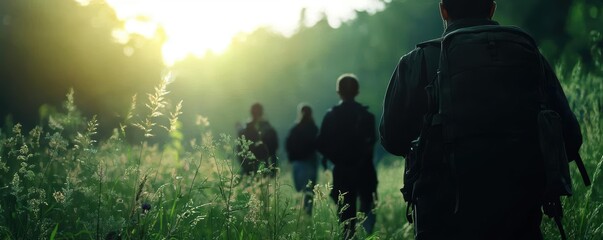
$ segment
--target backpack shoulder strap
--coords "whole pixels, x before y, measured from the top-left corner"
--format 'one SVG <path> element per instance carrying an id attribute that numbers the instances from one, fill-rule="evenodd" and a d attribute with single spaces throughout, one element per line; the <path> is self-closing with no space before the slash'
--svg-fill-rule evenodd
<path id="1" fill-rule="evenodd" d="M 459 29 L 451 32 L 445 35 L 442 40 L 443 44 L 450 42 L 452 38 L 464 33 L 480 33 L 484 32 L 501 33 L 510 33 L 510 35 L 504 36 L 498 36 L 500 40 L 518 40 L 517 36 L 521 36 L 523 40 L 526 40 L 525 44 L 530 44 L 532 47 L 537 48 L 536 41 L 526 32 L 520 28 L 515 26 L 488 25 L 479 25 L 481 26 L 468 27 Z"/>
<path id="2" fill-rule="evenodd" d="M 437 77 L 437 73 L 439 65 L 442 42 L 443 38 L 438 38 L 417 44 L 417 48 L 418 48 L 422 51 L 421 62 L 420 67 L 421 65 L 421 81 L 426 85 L 425 89 L 427 93 L 428 102 L 427 105 L 428 107 L 426 115 L 424 117 L 424 122 L 422 132 L 427 127 L 431 126 L 432 117 L 437 110 L 437 94 L 433 91 L 435 90 L 433 86 Z M 434 71 L 429 71 L 432 69 L 437 69 Z"/>
<path id="3" fill-rule="evenodd" d="M 442 38 L 436 38 L 438 39 L 433 39 L 425 42 L 419 43 L 416 47 L 422 50 L 421 77 L 424 82 L 429 83 L 434 80 L 437 71 L 427 71 L 427 69 L 437 69 L 439 64 L 440 51 Z"/>
<path id="4" fill-rule="evenodd" d="M 422 166 L 423 151 L 423 147 L 425 143 L 425 137 L 430 126 L 434 108 L 433 104 L 435 95 L 431 92 L 433 89 L 432 85 L 437 75 L 437 70 L 439 62 L 441 43 L 442 38 L 438 38 L 417 44 L 415 51 L 418 51 L 418 63 L 412 65 L 415 67 L 414 71 L 419 73 L 419 80 L 425 87 L 427 94 L 427 111 L 423 118 L 423 123 L 419 132 L 418 138 L 412 141 L 409 153 L 405 158 L 404 188 L 400 189 L 407 204 L 406 213 L 406 217 L 409 223 L 413 223 L 416 215 L 414 213 L 416 197 L 414 191 L 414 185 L 420 174 Z"/>
<path id="5" fill-rule="evenodd" d="M 439 48 L 439 47 L 441 43 L 442 38 L 435 38 L 437 39 L 433 39 L 419 43 L 415 46 L 418 48 L 422 48 L 430 46 Z"/>

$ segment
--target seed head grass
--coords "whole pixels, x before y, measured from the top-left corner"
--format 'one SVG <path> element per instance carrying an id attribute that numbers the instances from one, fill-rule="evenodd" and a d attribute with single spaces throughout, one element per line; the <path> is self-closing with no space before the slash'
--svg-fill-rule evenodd
<path id="1" fill-rule="evenodd" d="M 194 139 L 184 143 L 179 128 L 183 102 L 170 100 L 168 88 L 174 76 L 167 73 L 165 79 L 140 103 L 134 95 L 131 107 L 120 125 L 108 139 L 99 139 L 96 132 L 100 123 L 96 117 L 87 118 L 76 108 L 77 93 L 69 89 L 62 111 L 51 112 L 39 126 L 27 131 L 18 123 L 0 130 L 0 239 L 320 239 L 342 239 L 343 223 L 339 223 L 340 208 L 330 196 L 332 188 L 332 172 L 320 168 L 317 181 L 314 185 L 311 215 L 304 210 L 304 193 L 294 190 L 291 167 L 286 159 L 278 159 L 279 166 L 264 165 L 252 176 L 240 175 L 241 163 L 238 159 L 245 161 L 258 161 L 249 149 L 252 142 L 247 139 L 212 133 L 208 119 L 199 115 L 197 121 L 202 133 Z M 574 196 L 563 199 L 565 211 L 563 222 L 570 239 L 600 239 L 603 235 L 603 198 L 601 173 L 603 162 L 602 131 L 603 77 L 585 72 L 579 64 L 566 69 L 558 68 L 558 74 L 570 103 L 581 125 L 584 141 L 581 152 L 593 183 L 592 187 L 584 187 L 573 163 Z M 412 239 L 413 231 L 405 216 L 405 204 L 399 191 L 402 185 L 403 159 L 388 156 L 377 163 L 379 181 L 377 201 L 374 211 L 377 219 L 374 232 L 370 235 L 361 228 L 366 216 L 358 214 L 355 239 Z M 544 217 L 542 227 L 546 239 L 559 239 L 559 234 L 553 221 Z M 161 147 L 152 139 L 158 136 L 158 130 L 168 134 Z M 141 141 L 135 144 L 130 143 L 128 136 Z M 272 172 L 276 173 L 274 177 L 266 176 Z"/>

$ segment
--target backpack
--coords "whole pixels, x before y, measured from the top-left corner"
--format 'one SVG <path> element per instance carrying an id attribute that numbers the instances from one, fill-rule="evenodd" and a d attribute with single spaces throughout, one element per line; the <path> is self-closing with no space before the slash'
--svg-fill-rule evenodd
<path id="1" fill-rule="evenodd" d="M 557 113 L 548 106 L 548 96 L 544 90 L 546 85 L 543 62 L 535 41 L 526 33 L 516 27 L 486 25 L 464 28 L 448 33 L 441 41 L 441 50 L 437 75 L 426 88 L 429 101 L 429 106 L 419 138 L 411 144 L 410 162 L 414 165 L 415 169 L 408 172 L 409 183 L 405 172 L 405 188 L 402 189 L 411 210 L 414 199 L 413 189 L 425 158 L 423 150 L 428 141 L 438 142 L 446 146 L 446 155 L 454 151 L 454 144 L 467 139 L 496 138 L 521 138 L 536 135 L 539 143 L 546 180 L 543 202 L 543 212 L 555 221 L 564 240 L 565 233 L 561 224 L 562 210 L 560 200 L 560 196 L 571 196 L 572 192 L 568 161 L 564 147 L 561 119 Z M 586 186 L 591 185 L 580 157 L 576 161 Z M 410 223 L 413 215 L 407 213 Z"/>
<path id="2" fill-rule="evenodd" d="M 253 142 L 249 147 L 249 151 L 255 156 L 255 160 L 249 160 L 243 165 L 252 165 L 251 168 L 257 169 L 257 165 L 259 165 L 259 161 L 263 162 L 268 166 L 272 164 L 277 164 L 277 160 L 274 155 L 278 146 L 278 141 L 276 132 L 272 126 L 266 121 L 260 121 L 257 125 L 251 122 L 246 124 L 245 128 L 241 129 L 238 134 L 239 137 L 244 136 L 246 140 Z"/>
<path id="3" fill-rule="evenodd" d="M 359 105 L 338 105 L 333 107 L 329 113 L 337 124 L 333 126 L 336 133 L 333 139 L 326 139 L 325 146 L 322 147 L 321 152 L 337 166 L 344 168 L 361 168 L 368 164 L 372 164 L 373 145 L 375 140 L 374 131 L 374 116 L 368 111 L 366 106 L 362 106 L 357 103 L 353 103 Z"/>

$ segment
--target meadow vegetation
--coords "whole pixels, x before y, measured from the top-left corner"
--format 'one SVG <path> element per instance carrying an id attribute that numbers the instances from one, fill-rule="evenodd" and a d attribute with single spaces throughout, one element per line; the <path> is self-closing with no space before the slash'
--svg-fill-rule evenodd
<path id="1" fill-rule="evenodd" d="M 253 178 L 239 175 L 238 156 L 254 161 L 254 156 L 247 151 L 250 141 L 211 131 L 208 119 L 199 116 L 196 126 L 201 134 L 186 143 L 181 136 L 179 119 L 183 103 L 169 101 L 166 97 L 171 79 L 167 78 L 144 98 L 134 97 L 130 111 L 108 139 L 99 139 L 96 132 L 100 123 L 96 117 L 86 117 L 78 110 L 73 90 L 68 93 L 61 110 L 47 115 L 38 127 L 26 130 L 18 123 L 5 126 L 0 133 L 0 238 L 7 239 L 339 239 L 342 227 L 338 221 L 336 204 L 329 197 L 331 173 L 322 169 L 315 189 L 314 210 L 309 217 L 302 209 L 302 193 L 297 193 L 292 186 L 290 167 L 285 159 L 280 159 L 279 171 L 275 179 L 261 176 L 273 166 L 262 166 Z M 584 142 L 581 152 L 593 181 L 593 187 L 584 187 L 577 171 L 572 163 L 575 191 L 574 196 L 564 200 L 565 212 L 564 223 L 570 239 L 601 239 L 603 235 L 603 196 L 601 185 L 601 170 L 603 162 L 602 128 L 603 88 L 603 77 L 585 72 L 579 63 L 569 67 L 558 67 L 557 71 L 566 93 L 582 127 Z M 412 228 L 404 217 L 405 205 L 398 190 L 402 186 L 403 160 L 389 156 L 377 162 L 379 181 L 376 230 L 371 236 L 363 232 L 359 223 L 358 239 L 409 239 L 412 235 Z M 559 234 L 552 220 L 545 218 L 542 227 L 547 239 L 559 239 Z M 169 137 L 156 139 L 161 134 Z"/>

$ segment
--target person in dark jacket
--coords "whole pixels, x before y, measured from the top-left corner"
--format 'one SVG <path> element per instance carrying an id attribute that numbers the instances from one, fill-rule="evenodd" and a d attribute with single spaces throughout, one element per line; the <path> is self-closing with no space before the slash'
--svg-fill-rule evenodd
<path id="1" fill-rule="evenodd" d="M 317 142 L 318 150 L 322 155 L 333 163 L 333 188 L 330 195 L 338 204 L 340 215 L 340 221 L 344 223 L 344 235 L 346 239 L 354 236 L 355 232 L 357 205 L 357 199 L 360 200 L 360 210 L 367 217 L 362 225 L 369 234 L 373 231 L 375 216 L 373 210 L 376 199 L 377 181 L 377 176 L 373 161 L 373 151 L 376 140 L 376 132 L 374 115 L 368 111 L 366 107 L 355 101 L 355 97 L 359 94 L 359 84 L 357 78 L 350 74 L 344 74 L 338 78 L 336 88 L 338 94 L 341 100 L 339 104 L 331 108 L 326 114 L 322 122 Z M 338 201 L 343 197 L 343 202 Z"/>
<path id="2" fill-rule="evenodd" d="M 276 152 L 278 148 L 278 138 L 275 130 L 268 121 L 263 118 L 264 108 L 260 103 L 256 103 L 251 106 L 251 119 L 238 133 L 238 137 L 245 137 L 246 140 L 251 141 L 251 145 L 249 147 L 249 151 L 255 156 L 252 158 L 244 156 L 239 156 L 242 173 L 246 175 L 252 175 L 257 172 L 257 171 L 261 163 L 265 168 L 270 169 L 270 176 L 274 176 L 276 173 L 277 160 L 276 156 Z"/>
<path id="3" fill-rule="evenodd" d="M 540 159 L 537 143 L 531 139 L 518 140 L 524 143 L 517 148 L 508 148 L 503 144 L 492 144 L 497 138 L 492 138 L 487 141 L 467 141 L 455 148 L 462 149 L 453 157 L 457 166 L 455 184 L 451 184 L 446 172 L 435 167 L 420 169 L 420 179 L 416 182 L 414 191 L 419 192 L 415 209 L 415 239 L 542 239 L 540 225 L 542 217 L 541 206 L 544 171 L 535 159 Z M 408 158 L 411 142 L 419 136 L 428 104 L 425 88 L 430 80 L 437 76 L 440 42 L 440 38 L 422 44 L 401 58 L 393 73 L 386 92 L 380 126 L 381 144 L 390 153 Z M 498 25 L 492 18 L 496 5 L 493 0 L 441 0 L 440 11 L 446 26 L 444 35 L 462 28 L 484 25 Z M 552 107 L 562 118 L 566 150 L 569 159 L 576 159 L 582 140 L 580 129 L 576 119 L 570 108 L 559 82 L 553 71 L 545 59 L 541 56 L 545 66 L 545 76 L 549 87 L 546 89 Z M 424 159 L 441 158 L 435 149 L 426 149 Z M 496 169 L 493 171 L 486 171 L 482 169 Z"/>
<path id="4" fill-rule="evenodd" d="M 317 179 L 317 165 L 318 167 L 316 148 L 316 140 L 318 132 L 318 128 L 312 116 L 312 108 L 305 104 L 300 104 L 299 107 L 298 119 L 294 126 L 292 127 L 286 140 L 286 149 L 289 159 L 292 164 L 294 185 L 298 192 L 303 192 L 304 196 L 303 207 L 307 214 L 311 214 L 312 210 L 313 189 Z"/>

